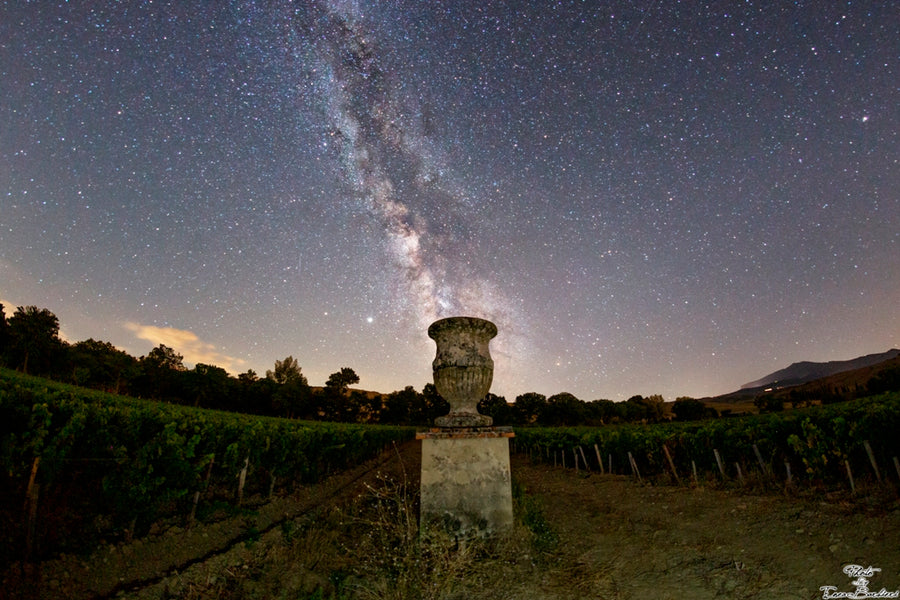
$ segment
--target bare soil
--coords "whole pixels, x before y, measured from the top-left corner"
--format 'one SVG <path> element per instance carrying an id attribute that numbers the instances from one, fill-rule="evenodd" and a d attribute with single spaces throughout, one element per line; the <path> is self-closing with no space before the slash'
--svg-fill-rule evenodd
<path id="1" fill-rule="evenodd" d="M 243 514 L 187 529 L 177 527 L 129 544 L 105 545 L 88 556 L 67 556 L 35 565 L 17 565 L 3 576 L 0 598 L 175 598 L 195 600 L 217 598 L 325 598 L 656 599 L 709 598 L 810 599 L 823 597 L 822 585 L 849 592 L 857 589 L 841 570 L 847 563 L 880 568 L 870 580 L 869 591 L 900 589 L 900 503 L 895 489 L 871 486 L 861 494 L 767 491 L 755 494 L 736 487 L 652 485 L 619 475 L 602 475 L 532 463 L 527 457 L 513 456 L 512 466 L 519 520 L 514 531 L 496 540 L 461 542 L 436 535 L 418 536 L 415 525 L 420 446 L 413 442 L 393 453 L 294 494 L 259 505 Z"/>

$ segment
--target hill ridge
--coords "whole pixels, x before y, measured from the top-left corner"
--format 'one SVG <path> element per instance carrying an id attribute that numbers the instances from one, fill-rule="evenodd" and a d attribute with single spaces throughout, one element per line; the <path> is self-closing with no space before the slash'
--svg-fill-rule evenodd
<path id="1" fill-rule="evenodd" d="M 900 356 L 900 349 L 891 349 L 882 353 L 869 354 L 848 360 L 823 362 L 803 361 L 793 363 L 789 366 L 741 386 L 739 390 L 748 390 L 777 385 L 781 387 L 797 385 L 832 375 L 844 372 L 875 365 Z"/>

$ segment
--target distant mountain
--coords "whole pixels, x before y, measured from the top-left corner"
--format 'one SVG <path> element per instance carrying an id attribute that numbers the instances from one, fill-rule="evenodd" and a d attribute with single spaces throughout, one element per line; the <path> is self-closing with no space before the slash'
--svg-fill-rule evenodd
<path id="1" fill-rule="evenodd" d="M 892 349 L 884 353 L 868 355 L 845 361 L 813 362 L 806 361 L 794 363 L 788 367 L 775 372 L 757 380 L 742 385 L 740 389 L 746 391 L 764 388 L 780 388 L 798 385 L 847 371 L 868 367 L 900 356 L 900 350 Z"/>

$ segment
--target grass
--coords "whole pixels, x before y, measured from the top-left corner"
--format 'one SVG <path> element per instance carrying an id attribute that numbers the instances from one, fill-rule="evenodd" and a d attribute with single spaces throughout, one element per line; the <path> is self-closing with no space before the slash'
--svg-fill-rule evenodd
<path id="1" fill-rule="evenodd" d="M 557 539 L 543 515 L 540 503 L 519 486 L 514 484 L 514 501 L 517 518 L 513 529 L 485 539 L 459 539 L 443 530 L 434 528 L 420 529 L 418 525 L 418 487 L 402 473 L 398 476 L 382 475 L 347 507 L 335 507 L 280 526 L 278 543 L 249 547 L 254 556 L 240 567 L 225 569 L 204 586 L 192 586 L 171 597 L 193 600 L 225 599 L 234 600 L 278 599 L 343 600 L 437 600 L 497 598 L 509 585 L 531 573 L 553 552 Z"/>

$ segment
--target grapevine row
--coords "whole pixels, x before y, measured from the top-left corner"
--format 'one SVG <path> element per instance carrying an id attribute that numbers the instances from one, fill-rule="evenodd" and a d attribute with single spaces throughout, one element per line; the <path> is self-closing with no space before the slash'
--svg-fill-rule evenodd
<path id="1" fill-rule="evenodd" d="M 0 421 L 5 432 L 0 439 L 0 475 L 11 494 L 3 498 L 5 513 L 20 511 L 28 491 L 39 487 L 43 527 L 52 538 L 76 534 L 98 517 L 110 527 L 144 529 L 161 516 L 187 513 L 198 492 L 209 495 L 209 490 L 228 490 L 233 497 L 239 475 L 247 495 L 319 480 L 323 475 L 352 466 L 379 455 L 389 444 L 414 438 L 415 428 L 306 422 L 245 415 L 146 401 L 68 386 L 3 370 L 0 374 Z"/>
<path id="2" fill-rule="evenodd" d="M 518 450 L 546 460 L 562 462 L 567 456 L 569 466 L 576 466 L 576 450 L 580 461 L 599 469 L 599 457 L 608 471 L 608 462 L 612 456 L 614 472 L 631 473 L 629 452 L 640 474 L 655 476 L 678 473 L 688 477 L 694 470 L 737 479 L 745 473 L 754 471 L 785 476 L 790 468 L 794 479 L 827 486 L 846 481 L 850 469 L 857 473 L 873 473 L 873 463 L 889 471 L 900 451 L 900 393 L 893 392 L 859 400 L 786 412 L 697 422 L 650 425 L 620 425 L 600 427 L 517 427 L 515 442 Z"/>

